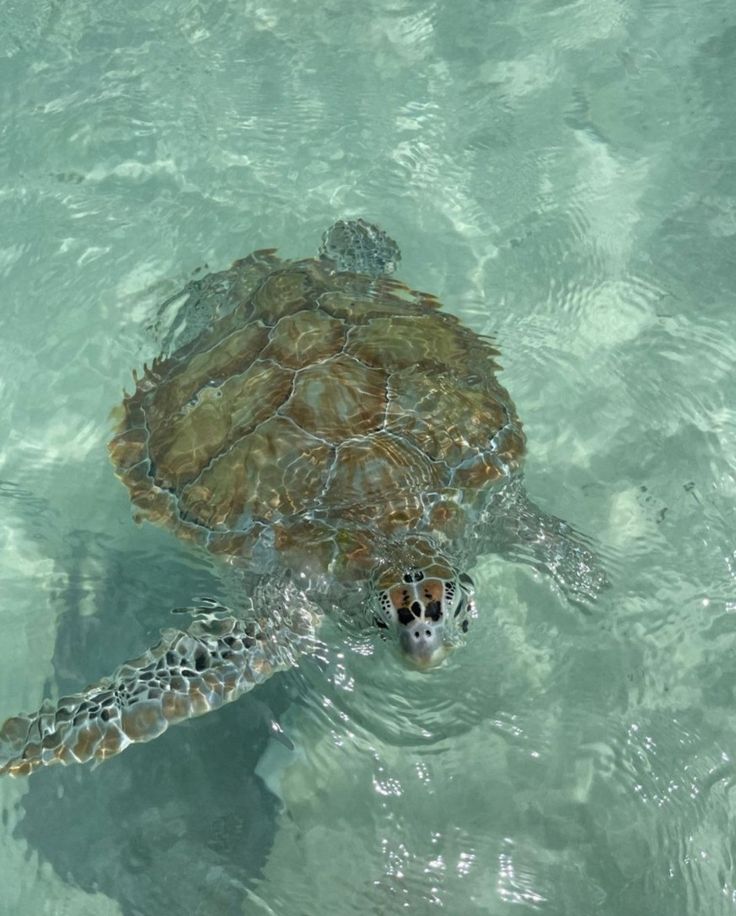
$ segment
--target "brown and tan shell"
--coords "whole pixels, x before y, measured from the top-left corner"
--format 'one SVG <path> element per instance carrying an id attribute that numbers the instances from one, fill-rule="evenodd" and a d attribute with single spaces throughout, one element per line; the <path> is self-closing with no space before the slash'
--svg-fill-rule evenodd
<path id="1" fill-rule="evenodd" d="M 516 469 L 524 453 L 524 437 L 510 397 L 496 379 L 498 350 L 439 308 L 437 300 L 391 280 L 331 271 L 330 262 L 311 260 L 284 262 L 270 250 L 253 253 L 222 274 L 236 305 L 230 313 L 170 357 L 155 360 L 123 403 L 123 419 L 109 447 L 114 465 L 141 517 L 170 526 L 179 536 L 243 563 L 261 564 L 266 554 L 285 566 L 348 578 L 363 578 L 380 563 L 391 541 L 456 538 L 473 518 L 485 490 Z"/>

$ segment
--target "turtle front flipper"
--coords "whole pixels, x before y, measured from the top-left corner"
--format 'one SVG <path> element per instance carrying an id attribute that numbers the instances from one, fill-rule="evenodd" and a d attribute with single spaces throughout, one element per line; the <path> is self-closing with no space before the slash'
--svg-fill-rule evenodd
<path id="1" fill-rule="evenodd" d="M 286 610 L 269 608 L 265 618 L 209 615 L 199 617 L 185 630 L 166 629 L 159 643 L 138 658 L 119 666 L 111 677 L 106 677 L 83 691 L 54 702 L 46 700 L 36 713 L 9 718 L 0 729 L 0 774 L 27 775 L 42 766 L 107 760 L 133 743 L 150 741 L 174 724 L 208 712 L 234 700 L 276 672 L 293 666 L 300 655 L 313 647 L 320 614 L 303 599 Z"/>
<path id="2" fill-rule="evenodd" d="M 519 478 L 509 482 L 497 497 L 501 504 L 500 509 L 496 502 L 488 514 L 480 536 L 491 541 L 495 551 L 530 565 L 552 576 L 568 599 L 586 608 L 611 584 L 607 568 L 611 564 L 603 559 L 601 548 L 562 519 L 544 512 L 530 500 Z"/>
<path id="3" fill-rule="evenodd" d="M 169 355 L 175 350 L 186 346 L 194 340 L 217 320 L 232 313 L 239 305 L 246 303 L 259 284 L 280 262 L 273 249 L 262 249 L 234 262 L 229 269 L 206 275 L 198 279 L 191 280 L 183 289 L 168 297 L 158 308 L 155 317 L 149 326 L 159 343 L 163 353 Z M 177 303 L 176 308 L 168 312 Z"/>

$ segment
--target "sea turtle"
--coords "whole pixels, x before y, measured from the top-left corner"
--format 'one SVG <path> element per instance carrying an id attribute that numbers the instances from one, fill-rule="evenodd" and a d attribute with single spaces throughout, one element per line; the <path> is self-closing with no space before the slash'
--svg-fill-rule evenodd
<path id="1" fill-rule="evenodd" d="M 380 229 L 362 220 L 339 221 L 324 234 L 319 258 L 280 260 L 274 249 L 259 250 L 223 271 L 191 283 L 164 352 L 136 381 L 135 392 L 124 397 L 118 430 L 108 447 L 115 471 L 127 488 L 139 516 L 171 528 L 180 538 L 206 548 L 240 571 L 244 595 L 236 613 L 222 609 L 198 616 L 186 630 L 165 630 L 158 645 L 79 694 L 44 703 L 36 713 L 9 718 L 0 731 L 0 772 L 22 775 L 46 765 L 107 759 L 134 742 L 150 741 L 172 724 L 228 703 L 311 648 L 324 613 L 357 614 L 395 640 L 404 656 L 418 666 L 431 666 L 462 638 L 474 613 L 472 582 L 465 570 L 484 552 L 503 550 L 551 572 L 571 596 L 594 597 L 606 578 L 587 544 L 565 523 L 538 510 L 526 496 L 519 475 L 526 442 L 511 397 L 497 379 L 497 348 L 440 308 L 437 299 L 389 278 L 400 257 L 398 246 Z"/>

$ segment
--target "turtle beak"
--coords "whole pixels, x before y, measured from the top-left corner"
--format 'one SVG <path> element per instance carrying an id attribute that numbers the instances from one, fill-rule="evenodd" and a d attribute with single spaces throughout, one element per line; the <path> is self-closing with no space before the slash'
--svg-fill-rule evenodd
<path id="1" fill-rule="evenodd" d="M 434 621 L 423 616 L 401 626 L 399 633 L 399 643 L 406 658 L 419 668 L 428 668 L 439 664 L 447 654 L 448 648 L 445 638 L 445 629 L 443 620 Z"/>

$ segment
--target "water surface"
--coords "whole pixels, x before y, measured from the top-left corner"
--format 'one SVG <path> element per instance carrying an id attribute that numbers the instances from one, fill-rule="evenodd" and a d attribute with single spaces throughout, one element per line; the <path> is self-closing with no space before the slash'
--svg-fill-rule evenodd
<path id="1" fill-rule="evenodd" d="M 325 226 L 340 216 L 365 215 L 387 228 L 402 244 L 402 278 L 437 295 L 477 331 L 498 336 L 505 374 L 529 436 L 528 488 L 538 503 L 601 540 L 615 559 L 615 587 L 587 617 L 531 571 L 490 557 L 475 570 L 480 611 L 466 647 L 431 677 L 406 672 L 373 633 L 361 639 L 332 627 L 326 651 L 217 714 L 188 724 L 99 768 L 57 769 L 1 785 L 0 912 L 95 914 L 309 914 L 541 912 L 550 916 L 719 914 L 734 912 L 734 705 L 736 630 L 734 295 L 736 276 L 736 14 L 727 0 L 630 0 L 420 3 L 416 0 L 220 2 L 9 0 L 0 14 L 0 562 L 0 718 L 81 686 L 154 641 L 171 608 L 225 589 L 211 563 L 150 526 L 137 527 L 105 457 L 110 414 L 134 368 L 156 353 L 149 325 L 158 304 L 205 264 L 216 270 L 255 248 L 276 245 L 289 257 L 312 253 Z"/>

